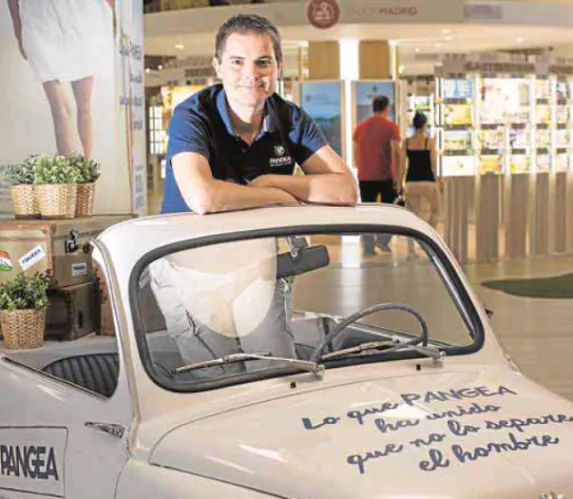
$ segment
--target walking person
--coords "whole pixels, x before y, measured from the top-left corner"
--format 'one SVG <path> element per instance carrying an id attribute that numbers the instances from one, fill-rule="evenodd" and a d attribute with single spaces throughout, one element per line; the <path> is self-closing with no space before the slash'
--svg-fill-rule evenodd
<path id="1" fill-rule="evenodd" d="M 426 132 L 428 121 L 426 115 L 417 111 L 413 119 L 414 135 L 404 141 L 402 158 L 404 163 L 401 168 L 400 185 L 404 185 L 404 192 L 407 205 L 411 211 L 420 217 L 424 201 L 430 206 L 429 224 L 436 229 L 440 213 L 440 193 L 436 182 L 437 156 L 435 140 L 427 137 Z M 416 258 L 413 241 L 409 237 L 409 258 Z"/>
<path id="2" fill-rule="evenodd" d="M 398 170 L 400 165 L 400 133 L 396 124 L 389 120 L 390 102 L 387 96 L 376 96 L 372 103 L 373 115 L 358 124 L 353 137 L 353 150 L 354 160 L 358 170 L 359 185 L 362 202 L 376 202 L 379 195 L 382 203 L 393 204 L 397 196 L 397 187 L 400 174 Z M 363 237 L 363 249 L 365 257 L 375 255 L 375 246 L 384 251 L 390 251 L 388 245 L 390 237 L 369 235 Z"/>

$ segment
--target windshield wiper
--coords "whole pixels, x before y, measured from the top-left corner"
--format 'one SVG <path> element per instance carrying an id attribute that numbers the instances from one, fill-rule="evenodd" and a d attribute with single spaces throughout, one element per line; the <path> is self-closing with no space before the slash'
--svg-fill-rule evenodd
<path id="1" fill-rule="evenodd" d="M 395 337 L 391 340 L 379 341 L 363 343 L 359 345 L 323 355 L 320 358 L 321 361 L 339 359 L 348 356 L 353 357 L 361 353 L 384 348 L 384 353 L 408 350 L 412 350 L 432 358 L 435 365 L 442 365 L 446 354 L 443 350 L 431 345 L 426 345 L 406 343 L 402 343 L 398 338 Z"/>
<path id="2" fill-rule="evenodd" d="M 311 372 L 318 378 L 322 379 L 325 370 L 324 365 L 309 361 L 290 358 L 275 357 L 264 354 L 236 353 L 224 356 L 220 358 L 201 362 L 184 365 L 176 368 L 171 368 L 171 373 L 176 374 L 187 372 L 192 370 L 217 366 L 240 362 L 255 360 L 271 361 Z"/>

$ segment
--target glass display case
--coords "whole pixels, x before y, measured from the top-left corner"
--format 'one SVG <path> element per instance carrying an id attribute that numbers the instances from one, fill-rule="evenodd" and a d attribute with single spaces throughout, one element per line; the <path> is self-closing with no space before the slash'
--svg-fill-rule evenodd
<path id="1" fill-rule="evenodd" d="M 474 91 L 475 85 L 472 77 L 465 78 L 440 78 L 439 83 L 437 105 L 437 113 L 439 121 L 439 133 L 440 171 L 443 176 L 475 175 L 476 170 L 475 151 L 475 106 Z"/>

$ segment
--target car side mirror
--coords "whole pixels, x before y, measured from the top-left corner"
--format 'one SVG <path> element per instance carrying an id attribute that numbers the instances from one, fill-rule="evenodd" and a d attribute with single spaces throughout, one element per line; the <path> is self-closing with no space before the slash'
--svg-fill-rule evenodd
<path id="1" fill-rule="evenodd" d="M 277 279 L 299 275 L 328 266 L 330 262 L 328 251 L 324 245 L 309 247 L 299 248 L 295 255 L 290 252 L 282 253 L 277 256 Z"/>

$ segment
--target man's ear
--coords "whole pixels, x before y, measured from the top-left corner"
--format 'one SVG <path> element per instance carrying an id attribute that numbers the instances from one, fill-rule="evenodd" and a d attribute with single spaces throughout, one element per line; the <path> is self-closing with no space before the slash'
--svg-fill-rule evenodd
<path id="1" fill-rule="evenodd" d="M 284 68 L 284 64 L 281 62 L 279 63 L 278 64 L 278 79 L 281 80 L 283 79 Z"/>
<path id="2" fill-rule="evenodd" d="M 217 57 L 215 55 L 212 60 L 212 62 L 213 68 L 214 68 L 218 78 L 221 78 L 221 75 L 220 64 Z"/>

